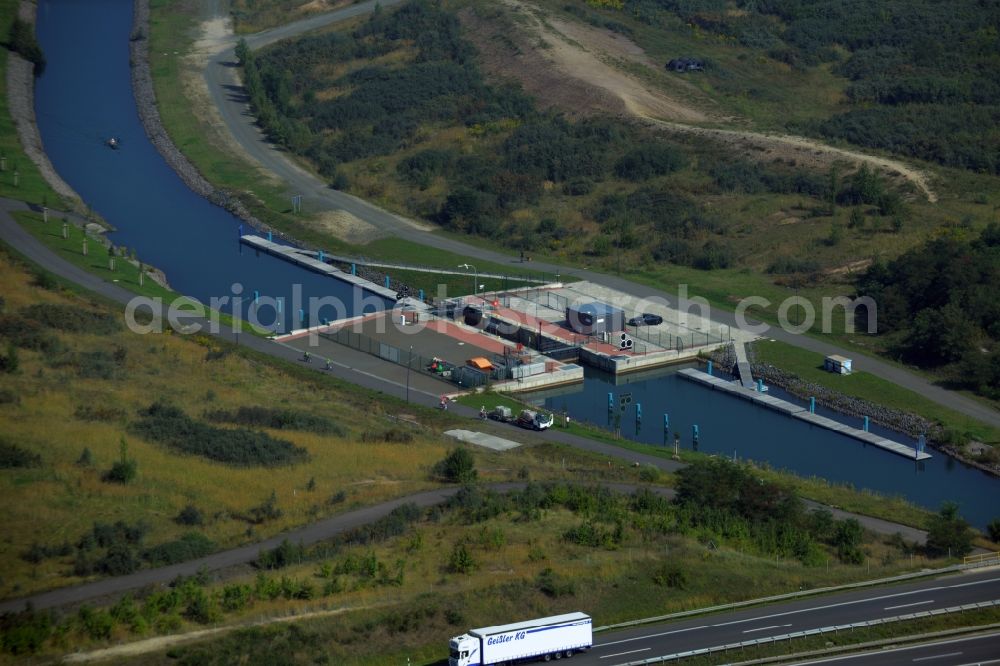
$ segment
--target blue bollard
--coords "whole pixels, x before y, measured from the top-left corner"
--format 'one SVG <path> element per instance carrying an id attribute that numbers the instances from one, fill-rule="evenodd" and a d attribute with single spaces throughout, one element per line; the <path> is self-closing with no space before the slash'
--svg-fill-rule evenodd
<path id="1" fill-rule="evenodd" d="M 323 250 L 319 250 L 318 253 L 318 258 L 320 262 L 324 262 L 324 252 Z"/>
<path id="2" fill-rule="evenodd" d="M 640 403 L 636 403 L 636 419 L 637 421 L 641 421 L 642 417 L 642 412 L 641 405 Z"/>
<path id="3" fill-rule="evenodd" d="M 707 363 L 707 374 L 710 376 L 714 375 L 713 374 L 713 363 L 710 359 Z"/>
<path id="4" fill-rule="evenodd" d="M 386 275 L 385 278 L 385 287 L 388 288 L 390 287 L 390 276 Z"/>
<path id="5" fill-rule="evenodd" d="M 613 394 L 612 392 L 608 392 L 608 410 L 612 410 L 614 406 Z"/>
<path id="6" fill-rule="evenodd" d="M 424 301 L 425 297 L 424 291 L 423 289 L 419 289 L 419 299 L 420 301 Z"/>
<path id="7" fill-rule="evenodd" d="M 254 293 L 254 303 L 257 304 L 259 303 L 259 299 L 260 293 L 259 295 L 259 290 L 255 290 Z"/>
<path id="8" fill-rule="evenodd" d="M 761 379 L 757 379 L 757 390 L 758 392 L 763 393 L 763 380 Z"/>
<path id="9" fill-rule="evenodd" d="M 241 222 L 238 227 L 238 234 L 241 238 L 243 235 L 243 225 Z"/>
<path id="10" fill-rule="evenodd" d="M 299 308 L 299 319 L 300 323 L 305 321 L 305 316 L 304 309 Z"/>
<path id="11" fill-rule="evenodd" d="M 697 424 L 693 424 L 695 425 L 692 425 L 692 439 L 696 444 L 699 440 L 699 427 Z"/>
<path id="12" fill-rule="evenodd" d="M 810 397 L 810 404 L 809 409 L 810 413 L 815 413 L 815 397 Z"/>
<path id="13" fill-rule="evenodd" d="M 268 231 L 267 234 L 267 239 L 269 242 L 273 241 L 273 236 L 271 231 Z"/>
<path id="14" fill-rule="evenodd" d="M 278 314 L 282 313 L 283 309 L 283 297 L 278 297 L 276 300 L 276 307 Z"/>
<path id="15" fill-rule="evenodd" d="M 864 420 L 864 424 L 863 429 L 865 432 L 869 432 L 869 417 L 865 415 Z"/>
<path id="16" fill-rule="evenodd" d="M 664 430 L 665 432 L 669 431 L 670 422 L 669 421 L 669 417 L 668 413 L 664 413 L 663 417 L 663 422 Z"/>
<path id="17" fill-rule="evenodd" d="M 351 266 L 351 274 L 352 276 L 356 275 L 356 264 L 352 263 Z"/>

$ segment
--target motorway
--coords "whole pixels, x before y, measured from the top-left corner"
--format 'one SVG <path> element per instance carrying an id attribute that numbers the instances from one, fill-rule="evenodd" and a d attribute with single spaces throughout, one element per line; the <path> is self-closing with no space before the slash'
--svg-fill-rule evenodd
<path id="1" fill-rule="evenodd" d="M 576 665 L 615 666 L 690 650 L 782 635 L 793 632 L 903 615 L 919 611 L 928 611 L 982 601 L 1000 600 L 1000 571 L 994 568 L 972 574 L 968 573 L 890 587 L 878 587 L 688 619 L 682 621 L 596 635 L 594 647 L 588 654 L 573 658 Z M 1000 656 L 1000 644 L 992 643 L 990 656 Z M 738 662 L 738 654 L 732 656 Z"/>
<path id="2" fill-rule="evenodd" d="M 796 662 L 799 666 L 813 665 L 838 666 L 887 666 L 899 664 L 911 664 L 931 666 L 975 665 L 1000 664 L 1000 633 L 987 633 L 987 634 L 941 640 L 915 645 L 849 655 Z"/>
<path id="3" fill-rule="evenodd" d="M 238 78 L 233 41 L 210 58 L 203 72 L 208 91 L 222 118 L 226 129 L 247 154 L 263 169 L 284 181 L 291 192 L 303 195 L 305 210 L 344 210 L 385 232 L 418 244 L 429 245 L 467 257 L 485 260 L 504 265 L 516 262 L 512 256 L 472 245 L 430 230 L 428 226 L 392 213 L 351 195 L 334 190 L 326 183 L 294 162 L 289 155 L 269 142 L 259 129 L 249 108 L 247 96 Z M 771 326 L 764 335 L 823 355 L 842 354 L 853 358 L 855 369 L 867 371 L 920 394 L 937 403 L 996 427 L 1000 427 L 1000 411 L 960 394 L 943 388 L 908 370 L 853 350 L 847 351 L 829 343 L 809 336 L 795 334 Z M 402 0 L 368 1 L 245 37 L 249 46 L 254 49 L 372 11 L 375 5 L 389 6 Z M 592 272 L 580 268 L 533 260 L 531 269 L 584 279 L 642 298 L 655 298 L 676 307 L 677 296 L 659 288 L 638 284 L 621 277 Z M 739 328 L 734 314 L 713 307 L 710 317 L 718 324 Z"/>

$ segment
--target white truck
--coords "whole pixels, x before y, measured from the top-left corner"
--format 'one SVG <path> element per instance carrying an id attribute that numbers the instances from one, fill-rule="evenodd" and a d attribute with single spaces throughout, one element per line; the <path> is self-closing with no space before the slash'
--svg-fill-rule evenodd
<path id="1" fill-rule="evenodd" d="M 508 664 L 565 657 L 590 649 L 592 645 L 592 619 L 584 613 L 576 612 L 505 625 L 474 629 L 465 634 L 452 638 L 449 644 L 449 666 L 487 666 L 495 664 Z"/>

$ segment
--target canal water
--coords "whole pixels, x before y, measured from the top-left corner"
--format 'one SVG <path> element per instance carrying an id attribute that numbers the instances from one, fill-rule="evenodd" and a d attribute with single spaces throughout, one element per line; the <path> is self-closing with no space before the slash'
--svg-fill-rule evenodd
<path id="1" fill-rule="evenodd" d="M 585 384 L 528 394 L 528 399 L 558 413 L 567 411 L 573 419 L 613 430 L 618 423 L 623 437 L 655 445 L 664 445 L 664 413 L 669 416 L 668 446 L 673 447 L 674 433 L 680 433 L 682 448 L 693 449 L 692 425 L 699 425 L 699 451 L 761 462 L 805 476 L 815 476 L 888 495 L 899 495 L 920 506 L 935 510 L 948 499 L 957 502 L 964 517 L 979 528 L 1000 515 L 1000 480 L 931 449 L 932 458 L 919 463 L 881 449 L 683 379 L 676 374 L 682 365 L 615 378 L 587 368 Z M 873 425 L 871 431 L 914 447 L 917 442 L 901 434 Z M 817 412 L 860 429 L 861 421 L 817 406 Z M 805 406 L 805 402 L 772 387 L 770 391 L 777 397 Z M 637 423 L 637 404 L 641 405 L 642 419 Z M 624 412 L 620 409 L 623 397 L 627 403 Z M 608 404 L 609 391 L 612 396 L 612 410 Z"/>
<path id="2" fill-rule="evenodd" d="M 147 138 L 138 117 L 131 86 L 128 48 L 132 18 L 132 0 L 40 0 L 38 11 L 37 35 L 48 60 L 44 73 L 36 82 L 35 110 L 45 149 L 58 172 L 92 208 L 117 229 L 108 236 L 116 245 L 134 248 L 140 260 L 164 270 L 173 289 L 208 304 L 212 298 L 241 296 L 241 314 L 247 317 L 257 291 L 261 298 L 257 320 L 266 325 L 280 322 L 285 330 L 386 307 L 385 299 L 238 244 L 240 220 L 192 192 L 168 166 Z M 343 308 L 328 306 L 316 311 L 316 320 L 308 322 L 308 298 L 331 297 L 344 304 Z M 120 140 L 120 148 L 114 151 L 105 144 L 112 135 Z M 301 304 L 293 303 L 298 284 Z M 268 297 L 275 299 L 271 306 L 265 307 Z M 231 305 L 220 309 L 231 312 Z"/>

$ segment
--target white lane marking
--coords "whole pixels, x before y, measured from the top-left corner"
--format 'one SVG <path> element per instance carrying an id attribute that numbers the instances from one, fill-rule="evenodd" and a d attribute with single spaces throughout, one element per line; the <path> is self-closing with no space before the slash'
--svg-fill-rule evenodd
<path id="1" fill-rule="evenodd" d="M 988 666 L 994 664 L 1000 664 L 1000 659 L 992 659 L 987 661 L 982 661 L 970 662 L 959 666 Z"/>
<path id="2" fill-rule="evenodd" d="M 882 655 L 920 649 L 942 645 L 949 645 L 957 643 L 976 641 L 984 639 L 991 639 L 1000 638 L 1000 633 L 993 633 L 980 636 L 957 638 L 938 642 L 921 644 L 893 649 L 885 649 L 874 652 L 864 652 L 848 655 L 830 657 L 804 662 L 798 662 L 796 666 L 806 666 L 825 663 L 851 660 L 861 658 L 869 657 L 873 655 Z M 991 662 L 977 662 L 983 664 Z"/>
<path id="3" fill-rule="evenodd" d="M 917 658 L 912 659 L 913 662 L 917 662 L 948 657 L 959 656 L 963 654 L 961 651 L 949 653 L 929 656 Z"/>
<path id="4" fill-rule="evenodd" d="M 778 625 L 774 625 L 746 630 L 742 632 L 744 634 L 771 629 L 791 627 L 793 625 L 789 623 L 789 624 Z"/>
<path id="5" fill-rule="evenodd" d="M 943 589 L 942 587 L 936 586 L 928 588 L 901 593 L 886 595 L 831 604 L 778 613 L 762 616 L 712 625 L 714 627 L 719 627 L 742 623 L 753 622 L 813 611 L 866 603 L 888 599 L 920 594 Z"/>
<path id="6" fill-rule="evenodd" d="M 709 624 L 700 626 L 670 631 L 624 639 L 593 646 L 593 649 L 618 644 L 653 638 L 679 633 L 701 629 L 708 628 Z"/>
<path id="7" fill-rule="evenodd" d="M 651 648 L 643 648 L 641 649 L 633 650 L 616 654 L 606 655 L 599 657 L 601 659 L 609 658 L 631 654 L 651 650 Z"/>
<path id="8" fill-rule="evenodd" d="M 956 588 L 977 585 L 992 582 L 1000 581 L 1000 578 L 992 578 L 979 581 L 976 581 L 948 586 L 948 587 L 952 588 Z"/>
<path id="9" fill-rule="evenodd" d="M 885 607 L 884 606 L 884 610 L 891 610 L 909 607 L 927 604 L 935 602 L 932 600 L 928 600 L 926 601 L 916 602 L 907 604 Z"/>

